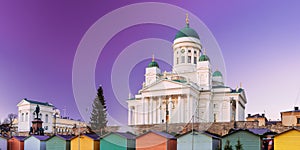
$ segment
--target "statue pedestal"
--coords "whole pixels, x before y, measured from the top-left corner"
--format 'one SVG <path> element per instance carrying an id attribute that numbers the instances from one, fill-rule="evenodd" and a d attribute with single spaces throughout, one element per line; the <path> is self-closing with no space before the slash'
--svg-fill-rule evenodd
<path id="1" fill-rule="evenodd" d="M 32 122 L 32 128 L 31 126 L 32 130 L 31 134 L 43 135 L 44 133 L 43 134 L 43 129 L 42 125 L 43 121 L 41 119 L 37 118 L 35 118 Z"/>

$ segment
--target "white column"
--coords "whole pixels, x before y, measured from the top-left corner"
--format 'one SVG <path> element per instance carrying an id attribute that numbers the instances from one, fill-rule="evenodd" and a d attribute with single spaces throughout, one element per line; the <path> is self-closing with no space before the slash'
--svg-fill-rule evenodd
<path id="1" fill-rule="evenodd" d="M 182 117 L 183 119 L 182 112 L 183 107 L 182 109 L 183 104 L 181 98 L 180 94 L 178 97 L 178 110 L 177 108 L 178 116 L 178 122 L 180 123 L 184 122 L 182 120 Z"/>
<path id="2" fill-rule="evenodd" d="M 147 99 L 145 99 L 145 124 L 149 124 L 149 100 Z"/>
<path id="3" fill-rule="evenodd" d="M 157 124 L 161 122 L 159 122 L 159 118 L 160 112 L 159 114 L 160 108 L 158 107 L 160 107 L 159 103 L 159 99 L 157 99 L 156 102 L 156 116 L 155 114 L 156 118 L 156 122 Z"/>
<path id="4" fill-rule="evenodd" d="M 184 54 L 185 58 L 185 62 L 187 65 L 188 61 L 188 50 L 186 49 Z"/>
<path id="5" fill-rule="evenodd" d="M 137 125 L 138 124 L 137 120 L 138 116 L 138 111 L 139 113 L 138 109 L 138 105 L 135 106 L 134 115 L 134 125 Z"/>
<path id="6" fill-rule="evenodd" d="M 186 114 L 187 112 L 187 117 L 186 121 L 189 121 L 191 116 L 190 117 L 191 112 L 191 108 L 190 107 L 191 103 L 190 99 L 190 95 L 187 95 L 187 110 Z"/>
<path id="7" fill-rule="evenodd" d="M 238 99 L 236 99 L 236 108 L 235 112 L 236 110 L 235 116 L 236 114 L 235 119 L 235 121 L 240 121 L 239 118 L 239 108 L 240 106 L 238 102 Z"/>
<path id="8" fill-rule="evenodd" d="M 128 124 L 131 125 L 132 125 L 132 115 L 131 117 L 132 111 L 131 106 L 129 106 L 128 113 Z"/>
<path id="9" fill-rule="evenodd" d="M 152 123 L 155 124 L 157 123 L 157 100 L 153 99 L 153 107 L 152 111 L 153 109 L 152 118 Z"/>
<path id="10" fill-rule="evenodd" d="M 161 114 L 162 110 L 162 103 L 161 96 L 159 96 L 159 101 L 158 108 L 159 106 L 158 111 L 159 111 L 158 116 L 158 123 L 161 123 L 162 121 L 162 117 L 161 119 L 162 112 Z"/>
<path id="11" fill-rule="evenodd" d="M 150 97 L 150 108 L 149 113 L 150 117 L 149 124 L 153 124 L 153 97 Z"/>
<path id="12" fill-rule="evenodd" d="M 190 114 L 190 118 L 192 118 L 192 116 L 193 116 L 195 112 L 194 107 L 195 103 L 194 102 L 194 97 L 192 96 L 189 97 L 190 101 L 190 107 L 191 109 Z"/>
<path id="13" fill-rule="evenodd" d="M 145 100 L 143 96 L 142 99 L 142 124 L 145 124 Z"/>
<path id="14" fill-rule="evenodd" d="M 171 123 L 171 119 L 173 114 L 172 113 L 172 106 L 173 106 L 172 102 L 172 98 L 173 97 L 169 96 L 168 103 L 169 117 L 169 123 Z"/>

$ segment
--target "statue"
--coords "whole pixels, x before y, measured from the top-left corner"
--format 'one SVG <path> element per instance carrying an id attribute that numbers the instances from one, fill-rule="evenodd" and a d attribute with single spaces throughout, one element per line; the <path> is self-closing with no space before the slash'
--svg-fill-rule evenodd
<path id="1" fill-rule="evenodd" d="M 36 115 L 36 119 L 39 119 L 39 116 L 40 108 L 38 104 L 34 112 Z"/>
<path id="2" fill-rule="evenodd" d="M 39 105 L 37 105 L 35 110 L 34 110 L 33 114 L 36 114 L 36 118 L 32 121 L 32 127 L 31 125 L 29 134 L 32 135 L 44 135 L 44 130 L 42 126 L 43 121 L 39 118 L 40 110 L 40 109 Z"/>

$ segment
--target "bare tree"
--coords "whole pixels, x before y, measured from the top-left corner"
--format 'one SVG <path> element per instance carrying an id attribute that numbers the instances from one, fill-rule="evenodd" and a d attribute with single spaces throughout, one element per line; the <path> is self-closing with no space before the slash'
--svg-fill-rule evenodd
<path id="1" fill-rule="evenodd" d="M 8 132 L 11 137 L 12 133 L 12 127 L 14 122 L 17 118 L 17 115 L 12 113 L 8 114 L 7 118 L 5 118 L 1 125 L 1 135 L 7 136 Z"/>
<path id="2" fill-rule="evenodd" d="M 17 118 L 17 115 L 12 113 L 11 113 L 7 115 L 9 116 L 3 121 L 10 126 L 8 127 L 11 128 L 14 122 Z"/>

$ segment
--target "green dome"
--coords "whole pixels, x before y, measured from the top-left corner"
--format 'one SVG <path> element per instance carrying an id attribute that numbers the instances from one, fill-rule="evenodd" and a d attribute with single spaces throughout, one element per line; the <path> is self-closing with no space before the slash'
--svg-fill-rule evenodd
<path id="1" fill-rule="evenodd" d="M 200 56 L 199 61 L 210 61 L 209 57 L 206 55 L 204 54 Z"/>
<path id="2" fill-rule="evenodd" d="M 218 77 L 218 76 L 222 77 L 222 73 L 220 71 L 216 71 L 213 73 L 213 77 Z"/>
<path id="3" fill-rule="evenodd" d="M 156 67 L 159 68 L 159 66 L 157 62 L 155 61 L 153 61 L 148 64 L 148 68 L 152 67 Z"/>
<path id="4" fill-rule="evenodd" d="M 177 33 L 174 40 L 182 37 L 193 37 L 199 39 L 200 39 L 198 34 L 194 29 L 190 28 L 188 24 L 187 25 L 185 28 L 183 28 L 179 31 Z"/>

